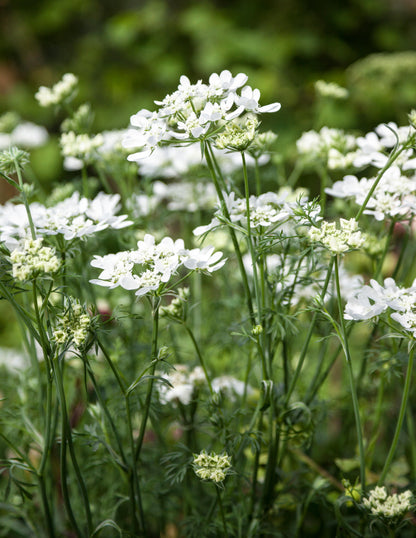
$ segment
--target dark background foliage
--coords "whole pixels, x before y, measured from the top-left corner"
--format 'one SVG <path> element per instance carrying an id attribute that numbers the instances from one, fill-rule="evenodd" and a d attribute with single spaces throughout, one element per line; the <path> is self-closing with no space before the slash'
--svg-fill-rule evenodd
<path id="1" fill-rule="evenodd" d="M 283 104 L 278 120 L 280 128 L 296 134 L 311 127 L 311 105 L 314 97 L 313 82 L 319 78 L 336 81 L 352 90 L 352 103 L 335 117 L 338 124 L 357 128 L 357 118 L 372 127 L 374 123 L 402 117 L 413 100 L 416 77 L 416 56 L 412 56 L 404 66 L 398 66 L 397 58 L 389 65 L 382 61 L 378 69 L 367 65 L 347 69 L 355 62 L 373 53 L 396 53 L 415 49 L 416 0 L 351 0 L 344 2 L 329 0 L 261 0 L 194 1 L 184 0 L 58 0 L 0 0 L 0 90 L 3 96 L 1 108 L 17 110 L 26 119 L 44 119 L 44 112 L 38 108 L 32 95 L 38 86 L 54 84 L 64 72 L 74 72 L 81 80 L 83 98 L 92 102 L 97 110 L 96 129 L 125 127 L 131 114 L 143 107 L 152 107 L 152 101 L 173 90 L 181 74 L 186 74 L 193 80 L 226 68 L 247 73 L 253 86 L 261 88 L 264 102 L 279 100 Z M 410 75 L 411 89 L 398 97 L 396 87 Z M 370 98 L 366 98 L 369 86 L 372 90 Z M 54 119 L 49 117 L 50 127 L 54 127 Z"/>

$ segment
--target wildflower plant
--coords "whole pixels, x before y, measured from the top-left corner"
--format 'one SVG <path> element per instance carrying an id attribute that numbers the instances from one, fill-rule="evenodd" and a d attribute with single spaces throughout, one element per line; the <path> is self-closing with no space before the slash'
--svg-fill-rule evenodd
<path id="1" fill-rule="evenodd" d="M 155 111 L 139 110 L 124 130 L 95 132 L 93 106 L 77 102 L 77 78 L 68 74 L 53 87 L 40 89 L 36 97 L 41 106 L 52 106 L 62 117 L 60 149 L 67 179 L 48 194 L 33 186 L 27 173 L 31 145 L 16 144 L 0 152 L 1 177 L 16 187 L 18 197 L 0 206 L 0 295 L 7 310 L 22 349 L 1 353 L 0 514 L 3 534 L 92 537 L 101 534 L 127 536 L 312 536 L 320 520 L 322 536 L 349 535 L 368 537 L 399 532 L 405 537 L 414 535 L 413 494 L 416 481 L 413 371 L 416 328 L 416 275 L 413 262 L 416 179 L 414 112 L 407 127 L 389 123 L 369 133 L 350 133 L 327 125 L 304 133 L 287 155 L 280 152 L 278 134 L 262 130 L 261 116 L 279 111 L 280 103 L 260 104 L 260 91 L 249 85 L 247 75 L 226 70 L 194 83 L 182 75 L 175 91 L 155 101 Z M 327 99 L 348 99 L 341 87 L 319 82 L 316 90 Z M 303 171 L 317 172 L 319 196 L 312 197 L 303 182 Z M 11 115 L 0 118 L 0 126 L 9 137 L 21 120 Z"/>

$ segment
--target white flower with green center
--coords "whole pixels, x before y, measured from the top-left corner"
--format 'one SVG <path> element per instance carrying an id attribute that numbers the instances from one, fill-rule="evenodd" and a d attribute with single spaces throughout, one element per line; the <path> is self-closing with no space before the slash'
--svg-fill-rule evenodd
<path id="1" fill-rule="evenodd" d="M 413 509 L 413 495 L 411 491 L 407 490 L 399 494 L 395 493 L 388 495 L 385 487 L 380 487 L 378 486 L 369 493 L 368 497 L 363 499 L 363 506 L 369 511 L 372 516 L 377 517 L 384 520 L 388 523 L 393 522 L 398 523 L 409 511 Z"/>

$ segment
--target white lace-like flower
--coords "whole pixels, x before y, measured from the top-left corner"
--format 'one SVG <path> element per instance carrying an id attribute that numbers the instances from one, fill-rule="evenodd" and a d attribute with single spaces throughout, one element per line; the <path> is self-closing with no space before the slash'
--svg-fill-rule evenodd
<path id="1" fill-rule="evenodd" d="M 389 309 L 393 311 L 390 315 L 392 319 L 399 323 L 405 330 L 410 332 L 415 338 L 416 334 L 416 282 L 415 280 L 410 288 L 400 288 L 391 277 L 384 280 L 384 286 L 379 284 L 375 280 L 371 280 L 369 285 L 364 286 L 346 303 L 344 314 L 344 318 L 350 320 L 366 320 L 371 319 L 385 312 Z"/>
<path id="2" fill-rule="evenodd" d="M 133 223 L 127 220 L 127 215 L 115 215 L 120 207 L 120 194 L 110 195 L 99 193 L 92 201 L 82 197 L 76 191 L 72 196 L 50 207 L 36 202 L 30 205 L 30 210 L 37 235 L 51 235 L 62 234 L 65 240 L 86 237 L 108 228 L 121 229 Z M 0 238 L 10 248 L 14 248 L 20 239 L 28 237 L 29 224 L 27 214 L 23 204 L 14 204 L 9 202 L 0 207 Z"/>
<path id="3" fill-rule="evenodd" d="M 311 240 L 319 242 L 334 254 L 340 254 L 360 247 L 364 244 L 365 238 L 358 229 L 358 222 L 354 219 L 340 219 L 338 229 L 335 222 L 322 221 L 320 228 L 314 226 L 308 230 L 308 235 Z"/>
<path id="4" fill-rule="evenodd" d="M 184 405 L 189 405 L 193 398 L 198 387 L 204 384 L 205 380 L 204 372 L 200 366 L 198 366 L 191 370 L 185 365 L 178 364 L 173 367 L 174 369 L 167 374 L 163 375 L 169 384 L 161 383 L 158 388 L 160 400 L 162 404 L 166 404 L 171 403 L 175 404 L 179 402 Z"/>
<path id="5" fill-rule="evenodd" d="M 71 73 L 64 74 L 62 79 L 51 88 L 40 86 L 38 92 L 34 95 L 41 107 L 48 107 L 52 105 L 57 105 L 62 103 L 69 98 L 75 93 L 78 80 L 76 76 Z"/>
<path id="6" fill-rule="evenodd" d="M 163 289 L 172 276 L 176 274 L 180 267 L 184 267 L 190 270 L 212 272 L 221 268 L 226 260 L 220 260 L 222 252 L 215 252 L 211 246 L 201 249 L 186 250 L 182 238 L 175 241 L 168 237 L 163 238 L 161 242 L 157 243 L 152 235 L 146 234 L 143 240 L 138 242 L 136 250 L 121 252 L 104 256 L 96 256 L 90 264 L 103 270 L 99 278 L 91 280 L 92 283 L 111 288 L 120 286 L 128 290 L 136 290 L 136 295 L 140 296 Z"/>
<path id="7" fill-rule="evenodd" d="M 394 520 L 399 521 L 413 508 L 413 495 L 411 491 L 407 490 L 399 494 L 395 493 L 388 495 L 385 487 L 381 487 L 377 486 L 369 493 L 368 497 L 363 499 L 363 506 L 369 511 L 372 516 L 390 521 Z"/>
<path id="8" fill-rule="evenodd" d="M 245 112 L 251 112 L 256 114 L 274 112 L 280 110 L 280 102 L 264 106 L 259 106 L 260 91 L 249 86 L 240 87 L 247 81 L 247 76 L 241 73 L 234 77 L 227 69 L 219 74 L 213 73 L 209 79 L 209 84 L 204 84 L 201 80 L 194 84 L 185 76 L 181 76 L 177 90 L 160 101 L 154 101 L 160 107 L 156 113 L 144 109 L 131 117 L 131 124 L 134 128 L 129 130 L 123 143 L 126 148 L 136 148 L 140 150 L 129 155 L 128 160 L 137 161 L 148 156 L 160 145 L 181 141 L 194 142 L 211 136 L 214 137 L 224 128 L 228 121 L 236 118 Z"/>

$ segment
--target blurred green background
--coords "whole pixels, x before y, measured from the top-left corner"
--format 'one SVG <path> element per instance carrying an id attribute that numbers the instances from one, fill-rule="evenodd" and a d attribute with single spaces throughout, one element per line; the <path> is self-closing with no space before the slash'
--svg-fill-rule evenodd
<path id="1" fill-rule="evenodd" d="M 248 73 L 252 84 L 262 89 L 264 102 L 279 99 L 291 116 L 298 110 L 307 117 L 312 82 L 323 77 L 351 86 L 362 81 L 363 73 L 348 77 L 345 71 L 352 64 L 372 53 L 410 51 L 416 48 L 416 0 L 354 0 L 345 2 L 296 0 L 264 0 L 257 2 L 250 0 L 193 1 L 181 0 L 118 0 L 1 0 L 1 42 L 0 87 L 4 97 L 3 108 L 13 108 L 34 119 L 43 115 L 34 101 L 33 94 L 40 84 L 53 84 L 66 72 L 75 72 L 82 82 L 84 97 L 98 106 L 97 129 L 124 126 L 129 115 L 144 106 L 151 107 L 153 100 L 174 89 L 181 74 L 187 74 L 192 80 L 226 68 L 236 72 L 240 70 Z M 397 62 L 384 68 L 399 78 Z M 384 76 L 382 67 L 373 66 L 373 77 Z M 416 59 L 404 68 L 414 77 Z M 377 90 L 381 93 L 387 89 L 380 78 Z"/>
<path id="2" fill-rule="evenodd" d="M 293 141 L 303 131 L 323 125 L 366 131 L 383 121 L 405 122 L 407 111 L 416 106 L 416 0 L 353 0 L 342 2 L 331 0 L 264 0 L 257 2 L 250 0 L 138 0 L 0 0 L 0 72 L 1 112 L 14 109 L 25 119 L 44 124 L 53 132 L 59 130 L 59 118 L 39 107 L 33 96 L 39 85 L 53 85 L 66 72 L 73 72 L 80 78 L 80 101 L 90 101 L 96 112 L 94 131 L 127 127 L 129 116 L 141 108 L 153 108 L 153 101 L 175 90 L 180 74 L 186 74 L 193 80 L 208 77 L 211 72 L 229 69 L 234 73 L 242 71 L 249 75 L 249 84 L 262 90 L 261 104 L 279 100 L 283 107 L 279 113 L 263 119 L 266 128 L 274 128 L 284 140 Z M 339 83 L 349 89 L 350 97 L 347 101 L 332 102 L 322 105 L 318 116 L 313 82 L 321 78 Z"/>

